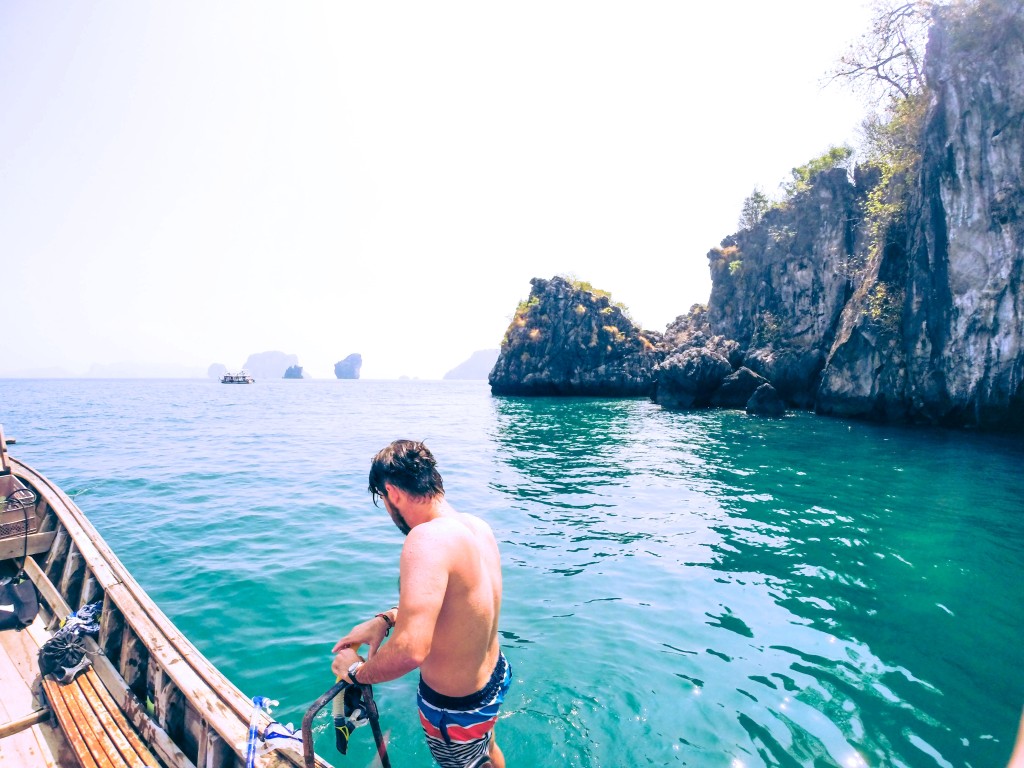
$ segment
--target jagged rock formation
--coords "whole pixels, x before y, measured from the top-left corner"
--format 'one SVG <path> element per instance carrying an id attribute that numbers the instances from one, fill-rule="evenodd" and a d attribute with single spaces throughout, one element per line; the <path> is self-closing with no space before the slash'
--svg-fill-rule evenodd
<path id="1" fill-rule="evenodd" d="M 486 380 L 499 356 L 499 349 L 489 349 L 474 352 L 468 359 L 449 371 L 442 377 L 446 380 Z"/>
<path id="2" fill-rule="evenodd" d="M 549 280 L 533 278 L 530 297 L 519 305 L 503 341 L 499 356 L 489 377 L 492 393 L 500 395 L 646 396 L 652 393 L 654 368 L 661 356 L 654 347 L 661 335 L 639 330 L 607 293 L 558 277 Z"/>
<path id="3" fill-rule="evenodd" d="M 335 374 L 337 379 L 359 379 L 362 363 L 362 356 L 358 353 L 354 353 L 349 355 L 341 361 L 337 362 L 334 367 Z"/>
<path id="4" fill-rule="evenodd" d="M 843 168 L 817 174 L 807 189 L 797 194 L 788 204 L 769 210 L 757 225 L 733 235 L 708 254 L 713 284 L 706 320 L 713 333 L 735 341 L 745 351 L 743 365 L 772 382 L 782 397 L 799 407 L 812 406 L 821 371 L 843 309 L 853 290 L 851 264 L 855 263 L 859 242 L 857 227 L 865 186 L 851 184 Z"/>
<path id="5" fill-rule="evenodd" d="M 287 368 L 283 376 L 284 379 L 302 379 L 304 376 L 302 366 L 294 365 Z"/>

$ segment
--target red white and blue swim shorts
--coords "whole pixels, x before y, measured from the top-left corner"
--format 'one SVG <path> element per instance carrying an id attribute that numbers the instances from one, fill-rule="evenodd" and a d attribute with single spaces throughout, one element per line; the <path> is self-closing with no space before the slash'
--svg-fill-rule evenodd
<path id="1" fill-rule="evenodd" d="M 510 686 L 512 674 L 510 666 L 503 654 L 499 653 L 499 658 L 490 679 L 479 692 L 460 697 L 450 697 L 437 693 L 420 679 L 417 700 L 421 722 L 430 751 L 441 768 L 470 768 L 486 761 L 499 709 Z"/>

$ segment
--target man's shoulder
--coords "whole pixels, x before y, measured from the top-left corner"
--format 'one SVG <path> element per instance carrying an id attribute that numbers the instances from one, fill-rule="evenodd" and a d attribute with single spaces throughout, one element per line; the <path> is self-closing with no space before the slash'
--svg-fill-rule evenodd
<path id="1" fill-rule="evenodd" d="M 406 544 L 416 546 L 448 541 L 453 542 L 467 534 L 477 537 L 481 535 L 493 536 L 490 526 L 480 518 L 468 513 L 457 513 L 433 519 L 418 525 L 407 535 Z"/>

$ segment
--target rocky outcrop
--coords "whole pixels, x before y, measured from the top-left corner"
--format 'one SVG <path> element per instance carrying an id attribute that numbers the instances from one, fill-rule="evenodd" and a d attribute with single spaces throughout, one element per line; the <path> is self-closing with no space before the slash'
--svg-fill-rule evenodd
<path id="1" fill-rule="evenodd" d="M 302 366 L 294 365 L 288 367 L 283 375 L 283 379 L 302 379 L 304 376 Z"/>
<path id="2" fill-rule="evenodd" d="M 446 380 L 486 380 L 498 358 L 500 350 L 496 349 L 475 351 L 468 359 L 449 371 L 442 377 Z"/>
<path id="3" fill-rule="evenodd" d="M 653 392 L 655 367 L 663 355 L 654 347 L 661 335 L 640 330 L 606 292 L 596 290 L 586 284 L 555 277 L 550 280 L 533 278 L 529 298 L 518 307 L 501 346 L 500 354 L 489 377 L 492 393 L 501 395 L 647 396 Z"/>
<path id="4" fill-rule="evenodd" d="M 337 379 L 359 379 L 362 363 L 362 356 L 358 353 L 353 353 L 336 363 L 334 367 L 335 374 Z"/>
<path id="5" fill-rule="evenodd" d="M 770 381 L 779 399 L 804 409 L 813 405 L 827 351 L 833 342 L 844 307 L 853 290 L 859 238 L 857 224 L 865 189 L 852 182 L 843 168 L 820 173 L 784 204 L 773 208 L 756 224 L 731 236 L 708 254 L 713 286 L 708 306 L 696 305 L 668 326 L 661 342 L 668 357 L 660 368 L 655 400 L 671 409 L 710 406 L 744 408 L 757 388 Z M 729 363 L 729 369 L 715 366 L 715 378 L 710 378 L 711 368 L 696 363 L 709 355 L 679 355 L 686 350 L 702 350 Z M 685 380 L 690 375 L 698 377 L 693 383 Z"/>
<path id="6" fill-rule="evenodd" d="M 816 349 L 827 348 L 851 289 L 850 265 L 855 259 L 860 199 L 865 192 L 852 184 L 845 169 L 839 168 L 817 174 L 807 189 L 798 193 L 785 204 L 769 209 L 757 225 L 736 233 L 708 254 L 713 284 L 706 320 L 715 333 L 738 341 L 743 348 L 772 346 L 777 348 Z"/>

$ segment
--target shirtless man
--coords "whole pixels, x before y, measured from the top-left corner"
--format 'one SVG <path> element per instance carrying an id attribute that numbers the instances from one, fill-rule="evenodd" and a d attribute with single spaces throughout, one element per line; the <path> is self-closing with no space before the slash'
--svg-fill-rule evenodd
<path id="1" fill-rule="evenodd" d="M 489 526 L 475 516 L 457 512 L 448 504 L 433 455 L 422 442 L 398 440 L 381 450 L 372 461 L 368 486 L 376 506 L 379 497 L 396 526 L 406 537 L 400 560 L 400 605 L 355 626 L 335 644 L 332 669 L 338 677 L 366 685 L 394 680 L 419 667 L 420 679 L 417 700 L 422 724 L 431 753 L 442 768 L 505 767 L 505 761 L 492 733 L 498 711 L 511 682 L 511 668 L 500 650 L 497 633 L 502 593 L 499 547 Z M 357 652 L 363 644 L 369 646 L 365 663 Z M 394 634 L 386 644 L 381 644 L 393 626 Z"/>

